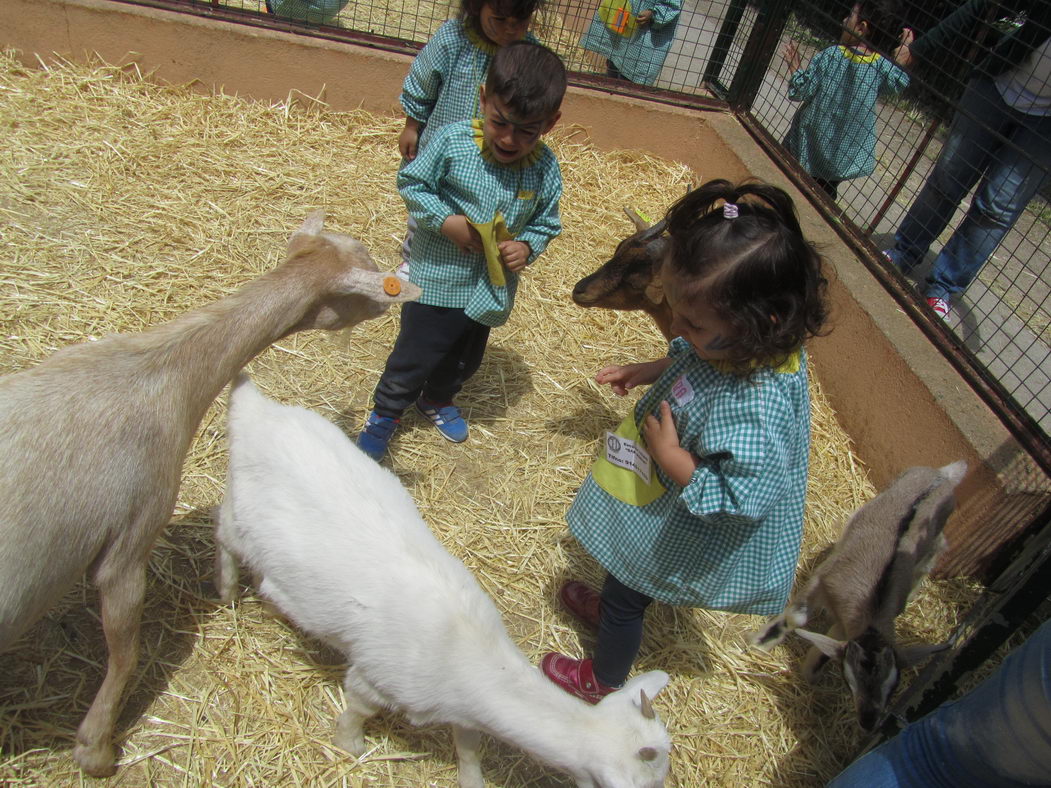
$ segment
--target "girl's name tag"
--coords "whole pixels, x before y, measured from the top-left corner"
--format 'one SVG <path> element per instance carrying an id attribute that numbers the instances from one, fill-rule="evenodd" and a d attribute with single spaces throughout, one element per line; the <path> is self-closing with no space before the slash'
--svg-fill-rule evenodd
<path id="1" fill-rule="evenodd" d="M 634 472 L 644 483 L 649 484 L 652 476 L 651 457 L 641 445 L 630 439 L 608 431 L 606 431 L 606 460 L 613 465 Z"/>
<path id="2" fill-rule="evenodd" d="M 677 405 L 683 406 L 690 402 L 695 396 L 694 389 L 685 375 L 681 375 L 673 384 L 671 388 L 671 393 L 675 400 Z"/>

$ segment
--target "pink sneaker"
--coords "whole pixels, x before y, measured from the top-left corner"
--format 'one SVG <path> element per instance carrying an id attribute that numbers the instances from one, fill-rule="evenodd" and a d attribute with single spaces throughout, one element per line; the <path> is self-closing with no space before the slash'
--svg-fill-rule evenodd
<path id="1" fill-rule="evenodd" d="M 597 631 L 599 627 L 600 617 L 600 594 L 593 589 L 580 581 L 568 581 L 560 588 L 559 597 L 565 608 L 581 621 Z"/>
<path id="2" fill-rule="evenodd" d="M 540 666 L 543 673 L 554 683 L 567 692 L 591 704 L 595 704 L 616 689 L 602 683 L 594 676 L 591 659 L 576 660 L 558 653 L 548 653 L 542 658 Z"/>
<path id="3" fill-rule="evenodd" d="M 938 297 L 929 297 L 926 299 L 929 307 L 943 320 L 947 320 L 951 309 L 949 302 L 946 299 Z"/>

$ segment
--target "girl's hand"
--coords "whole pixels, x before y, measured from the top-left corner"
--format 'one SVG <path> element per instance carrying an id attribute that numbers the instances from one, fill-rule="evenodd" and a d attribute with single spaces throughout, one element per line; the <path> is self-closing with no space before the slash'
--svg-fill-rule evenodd
<path id="1" fill-rule="evenodd" d="M 601 385 L 609 384 L 617 396 L 625 396 L 629 390 L 638 385 L 650 382 L 642 379 L 641 373 L 646 364 L 633 364 L 631 365 L 613 365 L 602 368 L 596 375 L 596 382 Z"/>
<path id="2" fill-rule="evenodd" d="M 399 151 L 403 159 L 411 161 L 416 157 L 420 123 L 412 118 L 407 118 L 405 126 L 399 136 L 398 143 Z"/>
<path id="3" fill-rule="evenodd" d="M 462 252 L 482 252 L 482 243 L 479 234 L 469 223 L 465 215 L 451 215 L 445 219 L 441 227 L 441 233 L 459 248 Z"/>
<path id="4" fill-rule="evenodd" d="M 596 382 L 600 384 L 609 384 L 615 393 L 619 396 L 625 396 L 629 390 L 637 386 L 653 383 L 672 362 L 670 356 L 654 361 L 628 365 L 616 365 L 604 367 L 596 374 Z"/>
<path id="5" fill-rule="evenodd" d="M 795 41 L 790 39 L 786 44 L 782 50 L 782 57 L 789 70 L 790 75 L 801 68 L 801 57 L 798 51 L 798 46 Z"/>
<path id="6" fill-rule="evenodd" d="M 642 425 L 642 432 L 651 457 L 675 482 L 684 487 L 688 484 L 699 462 L 689 451 L 681 447 L 670 405 L 665 399 L 660 404 L 659 419 L 652 414 L 647 415 Z"/>
<path id="7" fill-rule="evenodd" d="M 526 267 L 531 250 L 530 246 L 524 242 L 511 240 L 500 242 L 498 245 L 501 260 L 504 266 L 511 272 L 518 272 Z"/>
<path id="8" fill-rule="evenodd" d="M 652 10 L 645 10 L 638 14 L 635 21 L 641 27 L 645 27 L 651 24 L 653 19 L 654 14 Z"/>

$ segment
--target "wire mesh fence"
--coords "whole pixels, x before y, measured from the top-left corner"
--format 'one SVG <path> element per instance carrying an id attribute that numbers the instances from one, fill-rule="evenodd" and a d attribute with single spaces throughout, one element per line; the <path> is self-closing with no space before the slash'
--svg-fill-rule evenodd
<path id="1" fill-rule="evenodd" d="M 808 141 L 829 151 L 803 151 L 794 136 L 808 100 L 793 100 L 792 86 L 799 78 L 783 56 L 785 46 L 794 41 L 809 78 L 820 77 L 822 61 L 863 59 L 871 54 L 844 28 L 852 3 L 791 4 L 779 52 L 775 53 L 749 111 L 774 139 L 785 141 L 805 170 L 819 178 L 828 171 L 819 154 L 834 155 L 872 145 L 872 172 L 841 180 L 835 199 L 842 218 L 857 226 L 904 273 L 918 301 L 940 311 L 949 308 L 944 320 L 956 339 L 1037 423 L 1045 438 L 1051 423 L 1051 306 L 1048 299 L 1049 213 L 1046 198 L 1051 121 L 1046 115 L 1051 97 L 1046 81 L 1051 65 L 1043 46 L 1049 36 L 1047 3 L 1031 3 L 1031 15 L 1017 14 L 994 2 L 906 4 L 896 29 L 907 24 L 918 36 L 910 54 L 911 85 L 899 92 L 883 86 L 873 106 L 859 101 L 857 84 L 847 85 L 840 103 L 855 99 L 850 114 L 831 110 L 828 106 Z M 1002 58 L 1003 41 L 1028 39 L 1030 46 L 1009 53 L 1014 62 Z M 858 121 L 861 114 L 875 112 L 871 140 Z M 894 58 L 894 42 L 881 51 L 885 61 Z"/>
<path id="2" fill-rule="evenodd" d="M 1006 403 L 1046 448 L 1051 425 L 1051 313 L 1049 264 L 1051 213 L 1044 196 L 1051 149 L 1051 119 L 1006 106 L 999 92 L 973 98 L 966 91 L 978 63 L 1006 36 L 1026 31 L 1028 67 L 1036 67 L 1026 96 L 1050 94 L 1039 75 L 1051 72 L 1051 56 L 1045 51 L 1051 3 L 939 0 L 863 3 L 861 20 L 850 0 L 547 0 L 534 17 L 533 33 L 562 56 L 570 70 L 584 77 L 628 76 L 633 93 L 650 87 L 727 103 L 768 137 L 774 156 L 795 173 L 807 172 L 830 196 L 834 218 L 904 265 L 904 285 L 917 305 L 928 310 L 928 298 L 942 298 L 948 307 L 946 346 L 994 387 L 996 401 Z M 368 4 L 343 0 L 154 0 L 150 2 L 212 12 L 223 10 L 299 30 L 380 37 L 403 47 L 418 48 L 448 19 L 461 12 L 460 2 L 381 0 Z M 652 10 L 650 51 L 628 50 L 611 59 L 596 42 L 596 28 L 610 38 L 611 14 Z M 979 141 L 963 152 L 964 163 L 945 175 L 934 168 L 954 129 L 966 122 L 966 131 Z M 925 54 L 907 61 L 909 79 L 891 65 L 903 26 L 915 32 L 913 51 Z M 958 9 L 975 10 L 979 18 L 939 38 L 938 25 Z M 946 266 L 959 268 L 961 255 L 977 273 L 973 281 L 959 286 L 969 273 L 949 270 L 956 282 L 946 285 Z M 933 218 L 931 189 L 954 192 Z M 913 234 L 925 236 L 903 252 L 901 235 L 911 226 Z M 889 7 L 888 19 L 876 23 L 873 8 Z M 971 236 L 950 241 L 960 227 L 971 227 Z M 1010 170 L 1014 182 L 985 176 Z M 952 243 L 963 248 L 952 262 Z M 626 40 L 642 35 L 638 27 Z"/>

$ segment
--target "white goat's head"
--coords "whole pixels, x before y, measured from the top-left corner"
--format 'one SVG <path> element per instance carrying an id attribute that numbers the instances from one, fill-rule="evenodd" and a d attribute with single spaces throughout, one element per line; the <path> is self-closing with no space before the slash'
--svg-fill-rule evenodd
<path id="1" fill-rule="evenodd" d="M 601 765 L 588 770 L 585 774 L 573 774 L 579 788 L 658 788 L 663 785 L 670 766 L 671 740 L 663 723 L 654 711 L 651 701 L 666 685 L 669 680 L 668 674 L 659 670 L 645 673 L 631 679 L 619 690 L 603 698 L 595 709 L 614 724 L 605 727 L 603 736 L 608 739 L 603 749 L 612 756 Z"/>

